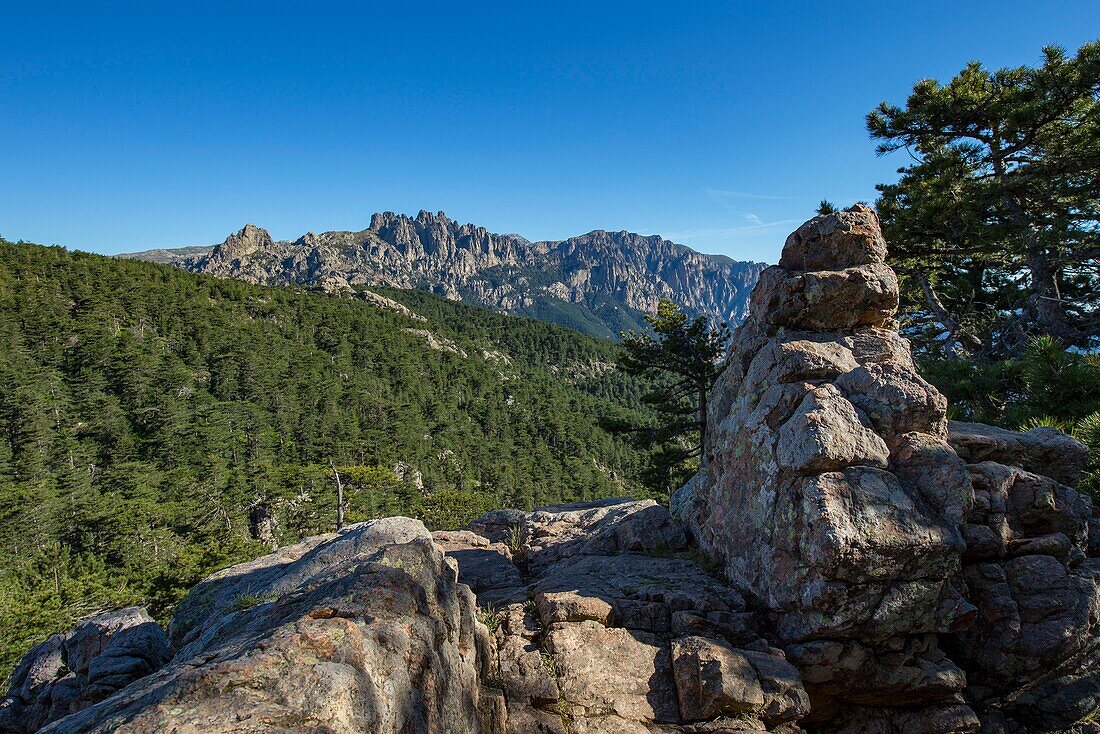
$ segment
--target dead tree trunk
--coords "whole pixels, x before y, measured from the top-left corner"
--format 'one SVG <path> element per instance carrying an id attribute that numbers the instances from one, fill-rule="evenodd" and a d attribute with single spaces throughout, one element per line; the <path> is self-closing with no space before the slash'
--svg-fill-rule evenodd
<path id="1" fill-rule="evenodd" d="M 337 509 L 336 528 L 338 532 L 345 525 L 345 515 L 344 490 L 342 480 L 338 471 L 330 458 L 330 467 L 333 473 L 337 490 Z"/>

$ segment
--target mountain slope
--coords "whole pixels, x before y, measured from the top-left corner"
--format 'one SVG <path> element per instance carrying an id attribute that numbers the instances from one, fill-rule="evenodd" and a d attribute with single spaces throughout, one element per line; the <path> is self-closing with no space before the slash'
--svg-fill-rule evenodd
<path id="1" fill-rule="evenodd" d="M 418 289 L 520 315 L 532 316 L 602 337 L 616 337 L 621 330 L 644 327 L 643 315 L 654 312 L 659 298 L 670 298 L 691 312 L 734 324 L 745 317 L 748 295 L 763 265 L 706 255 L 658 237 L 600 230 L 558 242 L 531 242 L 515 234 L 495 234 L 471 224 L 459 224 L 442 213 L 421 212 L 414 218 L 389 212 L 373 215 L 369 229 L 356 232 L 309 233 L 292 242 L 274 241 L 266 231 L 250 224 L 208 253 L 182 253 L 170 261 L 192 271 L 271 285 L 317 285 L 329 290 L 351 285 L 379 285 Z M 164 261 L 164 250 L 131 256 Z"/>
<path id="2" fill-rule="evenodd" d="M 158 248 L 137 252 L 118 255 L 119 258 L 141 260 L 163 264 L 174 264 L 183 259 L 199 257 L 211 254 L 213 246 L 189 246 L 178 248 Z"/>
<path id="3" fill-rule="evenodd" d="M 598 427 L 597 418 L 609 410 L 639 410 L 642 385 L 611 369 L 617 346 L 533 319 L 515 318 L 422 293 L 391 290 L 339 298 L 297 287 L 267 287 L 187 273 L 178 268 L 0 241 L 0 649 L 0 673 L 32 643 L 99 607 L 138 602 L 162 617 L 183 590 L 218 567 L 256 555 L 263 547 L 331 529 L 336 515 L 330 460 L 340 469 L 348 499 L 348 520 L 394 514 L 413 514 L 436 526 L 453 526 L 490 507 L 548 504 L 640 492 L 632 481 L 643 457 Z"/>

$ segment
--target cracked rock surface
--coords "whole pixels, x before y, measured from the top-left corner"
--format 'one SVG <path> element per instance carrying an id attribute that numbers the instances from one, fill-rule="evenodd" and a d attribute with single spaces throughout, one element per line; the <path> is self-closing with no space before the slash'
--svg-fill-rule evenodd
<path id="1" fill-rule="evenodd" d="M 752 296 L 750 318 L 733 335 L 727 368 L 712 393 L 703 467 L 690 483 L 672 496 L 672 509 L 739 590 L 764 608 L 770 631 L 801 673 L 812 707 L 803 724 L 812 730 L 852 732 L 1020 732 L 1066 730 L 1100 705 L 1100 589 L 1091 500 L 1070 487 L 1080 476 L 1088 452 L 1080 443 L 1050 428 L 1018 433 L 979 424 L 947 422 L 947 400 L 921 377 L 893 318 L 898 302 L 897 280 L 885 262 L 886 248 L 873 210 L 861 205 L 811 219 L 788 238 L 779 265 L 765 270 Z"/>
<path id="2" fill-rule="evenodd" d="M 809 711 L 809 700 L 798 671 L 757 632 L 756 620 L 739 592 L 692 560 L 683 530 L 666 509 L 651 501 L 610 500 L 545 508 L 529 513 L 499 510 L 480 517 L 465 531 L 435 533 L 436 540 L 459 564 L 461 580 L 474 588 L 495 641 L 494 678 L 504 693 L 508 734 L 587 732 L 799 732 L 796 722 Z"/>

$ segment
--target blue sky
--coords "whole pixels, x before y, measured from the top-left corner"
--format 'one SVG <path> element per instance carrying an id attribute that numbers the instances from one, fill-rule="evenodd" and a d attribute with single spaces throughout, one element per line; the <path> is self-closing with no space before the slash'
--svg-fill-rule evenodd
<path id="1" fill-rule="evenodd" d="M 947 78 L 973 58 L 993 67 L 1037 62 L 1044 43 L 1075 47 L 1100 34 L 1100 2 L 743 3 L 587 2 L 582 3 L 98 3 L 0 2 L 0 235 L 107 253 L 216 242 L 249 221 L 268 228 L 276 238 L 293 238 L 308 230 L 365 228 L 373 211 L 444 210 L 454 218 L 537 239 L 557 239 L 603 227 L 663 235 L 699 250 L 774 262 L 786 233 L 811 214 L 822 196 L 841 204 L 874 197 L 874 183 L 892 179 L 902 157 L 875 158 L 862 118 L 881 99 L 900 103 L 919 77 Z"/>

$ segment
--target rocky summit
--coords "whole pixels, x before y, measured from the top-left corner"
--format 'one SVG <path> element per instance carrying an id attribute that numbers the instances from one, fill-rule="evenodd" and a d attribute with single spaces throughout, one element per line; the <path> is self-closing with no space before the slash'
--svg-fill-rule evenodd
<path id="1" fill-rule="evenodd" d="M 308 285 L 333 291 L 362 286 L 385 286 L 422 290 L 515 314 L 536 317 L 598 336 L 615 337 L 624 329 L 644 328 L 643 314 L 655 312 L 659 299 L 668 297 L 690 311 L 720 322 L 738 323 L 745 318 L 749 292 L 764 265 L 708 255 L 654 236 L 599 230 L 561 241 L 531 242 L 516 234 L 495 234 L 473 224 L 459 224 L 444 214 L 421 211 L 415 218 L 389 212 L 374 214 L 368 230 L 307 233 L 295 241 L 274 241 L 266 230 L 250 224 L 208 251 L 182 250 L 174 258 L 169 250 L 153 250 L 128 256 L 175 264 L 195 272 L 242 279 L 266 285 Z"/>
<path id="2" fill-rule="evenodd" d="M 1088 452 L 1073 439 L 1045 427 L 1023 433 L 947 420 L 947 400 L 921 377 L 893 319 L 899 291 L 873 211 L 859 206 L 808 221 L 788 239 L 779 265 L 764 271 L 753 293 L 751 316 L 733 335 L 729 363 L 709 404 L 710 431 L 700 472 L 663 507 L 652 501 L 620 500 L 485 514 L 463 529 L 430 534 L 417 520 L 383 518 L 307 540 L 214 575 L 191 590 L 165 632 L 137 608 L 99 615 L 31 650 L 18 668 L 0 711 L 0 732 L 491 732 L 495 734 L 725 734 L 757 732 L 844 734 L 1011 734 L 1100 731 L 1100 519 L 1088 496 L 1074 490 Z M 261 234 L 245 232 L 235 247 L 266 246 Z"/>

